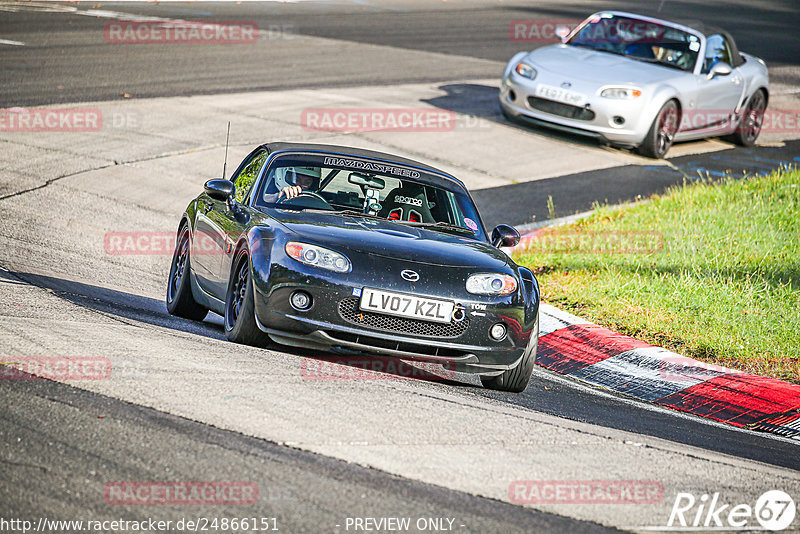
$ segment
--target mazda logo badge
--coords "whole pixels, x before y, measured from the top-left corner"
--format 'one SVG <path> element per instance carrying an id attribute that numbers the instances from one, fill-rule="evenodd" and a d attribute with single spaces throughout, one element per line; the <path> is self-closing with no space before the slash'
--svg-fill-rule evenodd
<path id="1" fill-rule="evenodd" d="M 420 277 L 419 274 L 412 270 L 403 270 L 401 273 L 401 277 L 406 280 L 411 282 L 415 282 L 419 280 Z"/>

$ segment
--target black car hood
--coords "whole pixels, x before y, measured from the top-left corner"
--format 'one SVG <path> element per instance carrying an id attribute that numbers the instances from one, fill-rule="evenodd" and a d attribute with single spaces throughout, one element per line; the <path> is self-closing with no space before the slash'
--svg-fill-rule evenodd
<path id="1" fill-rule="evenodd" d="M 506 254 L 487 243 L 468 237 L 410 226 L 394 222 L 363 217 L 351 217 L 315 211 L 297 211 L 270 209 L 266 212 L 296 235 L 298 239 L 328 247 L 344 253 L 351 251 L 425 264 L 497 270 L 510 267 L 510 261 Z"/>

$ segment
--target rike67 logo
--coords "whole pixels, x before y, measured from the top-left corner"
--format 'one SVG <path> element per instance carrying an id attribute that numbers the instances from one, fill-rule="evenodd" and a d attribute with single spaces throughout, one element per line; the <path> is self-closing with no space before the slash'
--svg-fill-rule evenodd
<path id="1" fill-rule="evenodd" d="M 792 498 L 785 492 L 778 490 L 770 490 L 761 495 L 756 501 L 754 506 L 745 503 L 733 504 L 724 502 L 719 493 L 704 494 L 697 498 L 692 493 L 678 493 L 665 528 L 654 527 L 647 530 L 689 531 L 707 530 L 722 531 L 747 531 L 754 530 L 781 531 L 791 526 L 796 516 L 796 506 Z"/>

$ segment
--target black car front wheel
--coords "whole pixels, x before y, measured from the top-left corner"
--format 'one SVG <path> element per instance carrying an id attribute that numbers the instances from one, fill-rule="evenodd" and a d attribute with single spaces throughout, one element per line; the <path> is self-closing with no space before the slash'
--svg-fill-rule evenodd
<path id="1" fill-rule="evenodd" d="M 664 157 L 672 145 L 679 125 L 679 110 L 678 105 L 675 100 L 670 100 L 664 104 L 657 114 L 645 139 L 638 149 L 639 153 L 650 158 L 660 159 Z"/>
<path id="2" fill-rule="evenodd" d="M 531 377 L 538 347 L 539 327 L 538 318 L 531 334 L 531 338 L 520 362 L 515 368 L 505 371 L 499 375 L 480 378 L 482 384 L 485 388 L 494 390 L 518 393 L 525 390 Z"/>
<path id="3" fill-rule="evenodd" d="M 249 253 L 243 248 L 236 255 L 236 260 L 233 264 L 234 268 L 228 286 L 225 308 L 224 326 L 226 335 L 229 340 L 237 343 L 254 346 L 266 346 L 266 336 L 258 327 L 255 317 L 254 292 L 252 277 L 250 271 Z"/>
<path id="4" fill-rule="evenodd" d="M 208 313 L 208 309 L 197 303 L 193 297 L 190 285 L 190 233 L 188 225 L 184 224 L 178 231 L 175 250 L 173 256 L 168 281 L 166 300 L 168 312 L 173 315 L 194 320 L 203 320 Z"/>

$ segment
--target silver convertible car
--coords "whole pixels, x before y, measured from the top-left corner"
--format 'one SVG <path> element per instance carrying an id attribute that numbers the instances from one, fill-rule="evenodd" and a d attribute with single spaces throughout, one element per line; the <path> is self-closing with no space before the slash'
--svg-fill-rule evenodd
<path id="1" fill-rule="evenodd" d="M 641 154 L 655 158 L 663 158 L 673 142 L 716 136 L 729 136 L 737 145 L 752 146 L 759 134 L 769 95 L 767 64 L 759 58 L 739 52 L 732 37 L 723 30 L 696 25 L 686 26 L 624 12 L 604 11 L 592 15 L 570 32 L 567 28 L 559 28 L 562 42 L 515 55 L 505 68 L 499 96 L 502 111 L 509 120 L 544 126 L 590 136 L 612 145 L 637 148 Z"/>

